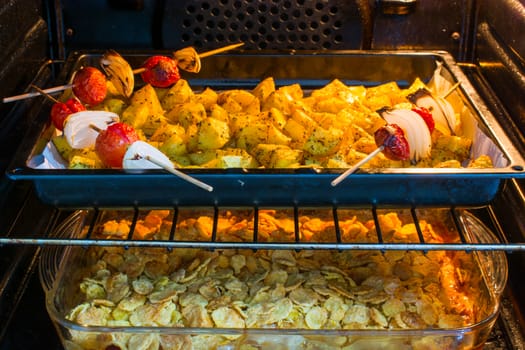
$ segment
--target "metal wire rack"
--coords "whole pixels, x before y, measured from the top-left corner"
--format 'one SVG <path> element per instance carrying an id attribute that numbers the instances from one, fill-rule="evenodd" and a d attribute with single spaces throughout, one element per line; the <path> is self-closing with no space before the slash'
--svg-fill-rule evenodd
<path id="1" fill-rule="evenodd" d="M 415 250 L 430 251 L 434 250 L 493 251 L 525 251 L 525 243 L 508 243 L 497 227 L 490 229 L 470 211 L 476 208 L 411 208 L 399 209 L 371 207 L 366 209 L 329 207 L 325 208 L 312 208 L 295 206 L 283 208 L 264 208 L 254 207 L 244 208 L 212 207 L 134 208 L 116 209 L 90 208 L 71 211 L 55 209 L 47 232 L 26 234 L 20 232 L 0 237 L 0 244 L 80 246 L 162 247 L 167 249 L 180 248 L 226 249 L 287 249 L 296 250 L 309 249 L 332 250 Z M 139 238 L 135 235 L 138 222 L 151 210 L 166 210 L 170 213 L 166 220 L 171 221 L 167 233 L 161 238 Z M 261 219 L 269 210 L 272 214 L 284 217 L 293 228 L 286 239 L 273 240 L 261 235 Z M 249 220 L 249 233 L 242 240 L 229 238 L 219 227 L 219 219 L 232 213 L 236 215 L 245 215 Z M 197 239 L 190 239 L 178 230 L 181 220 L 193 215 L 207 217 L 211 223 L 211 235 Z M 361 220 L 373 223 L 375 238 L 364 241 L 353 241 L 346 236 L 341 222 L 357 215 Z M 418 236 L 405 241 L 393 238 L 389 228 L 380 217 L 389 212 L 394 212 L 403 217 L 403 222 L 413 225 Z M 328 220 L 330 229 L 321 239 L 312 240 L 306 239 L 301 224 L 305 216 L 319 215 Z M 129 231 L 126 235 L 102 237 L 96 232 L 101 222 L 113 218 L 125 218 L 129 224 Z M 447 240 L 439 241 L 426 238 L 422 228 L 423 224 L 430 223 L 435 226 L 443 226 L 456 237 Z M 62 232 L 57 236 L 56 231 Z"/>

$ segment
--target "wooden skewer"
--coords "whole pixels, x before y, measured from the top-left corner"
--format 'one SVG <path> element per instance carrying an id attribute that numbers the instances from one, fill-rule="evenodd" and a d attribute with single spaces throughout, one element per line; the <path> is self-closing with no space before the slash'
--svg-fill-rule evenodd
<path id="1" fill-rule="evenodd" d="M 335 187 L 336 186 L 350 175 L 356 171 L 358 169 L 364 164 L 371 160 L 374 157 L 384 150 L 384 145 L 382 145 L 376 149 L 372 152 L 367 155 L 367 156 L 350 168 L 348 169 L 336 178 L 331 182 L 331 186 Z"/>
<path id="2" fill-rule="evenodd" d="M 3 103 L 7 103 L 25 99 L 35 97 L 43 94 L 52 94 L 60 92 L 68 89 L 73 87 L 75 85 L 73 84 L 64 84 L 66 85 L 57 86 L 52 88 L 44 89 L 40 91 L 32 92 L 27 93 L 13 96 L 4 98 L 2 100 Z"/>
<path id="3" fill-rule="evenodd" d="M 145 71 L 147 70 L 144 68 L 138 68 L 133 70 L 132 69 L 133 74 L 140 74 L 144 72 Z"/>
<path id="4" fill-rule="evenodd" d="M 242 42 L 240 43 L 230 45 L 220 48 L 212 50 L 199 54 L 198 53 L 199 58 L 203 58 L 207 57 L 220 53 L 227 51 L 232 50 L 239 47 L 244 45 L 244 43 Z"/>
<path id="5" fill-rule="evenodd" d="M 458 88 L 461 83 L 459 82 L 458 82 L 452 86 L 445 94 L 440 97 L 444 98 L 447 98 L 452 92 Z"/>
<path id="6" fill-rule="evenodd" d="M 44 96 L 54 103 L 58 103 L 61 101 L 59 101 L 55 98 L 49 94 L 47 93 L 42 89 L 37 86 L 32 84 L 31 87 L 37 91 L 42 95 Z"/>
<path id="7" fill-rule="evenodd" d="M 201 188 L 210 192 L 214 191 L 213 190 L 213 187 L 180 171 L 175 168 L 165 166 L 164 164 L 158 161 L 154 158 L 148 155 L 147 155 L 143 158 L 145 159 L 160 167 L 169 172 Z"/>
<path id="8" fill-rule="evenodd" d="M 245 44 L 241 42 L 242 43 L 238 43 L 219 48 L 212 50 L 199 54 L 197 54 L 199 58 L 203 58 L 207 57 L 224 52 L 232 50 L 241 46 Z M 143 68 L 138 68 L 133 70 L 133 74 L 139 74 L 145 71 L 147 69 Z"/>

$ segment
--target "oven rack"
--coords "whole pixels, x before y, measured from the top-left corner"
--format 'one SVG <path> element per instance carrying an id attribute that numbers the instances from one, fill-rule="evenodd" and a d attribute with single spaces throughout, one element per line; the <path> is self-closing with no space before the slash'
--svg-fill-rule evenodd
<path id="1" fill-rule="evenodd" d="M 92 208 L 72 210 L 55 208 L 52 213 L 49 227 L 46 232 L 29 234 L 21 232 L 0 237 L 0 245 L 75 246 L 116 246 L 128 248 L 133 247 L 150 247 L 171 249 L 180 248 L 224 249 L 276 249 L 299 250 L 307 249 L 326 250 L 393 250 L 402 251 L 411 250 L 428 251 L 439 250 L 462 251 L 525 251 L 525 242 L 516 243 L 507 241 L 498 226 L 487 225 L 474 214 L 479 208 L 450 207 L 437 209 L 446 211 L 459 238 L 453 243 L 435 243 L 426 241 L 421 228 L 419 211 L 428 208 L 381 208 L 373 207 L 369 208 L 309 207 L 294 206 L 277 209 L 290 212 L 294 223 L 294 239 L 286 241 L 263 241 L 258 238 L 260 210 L 277 208 L 244 207 L 240 208 L 220 207 L 211 207 L 133 208 L 118 209 L 114 208 Z M 224 210 L 253 210 L 253 235 L 250 241 L 234 241 L 222 240 L 217 228 L 220 212 Z M 339 221 L 340 213 L 345 210 L 357 210 L 369 215 L 375 222 L 377 242 L 347 242 L 342 237 Z M 300 215 L 304 210 L 324 210 L 330 212 L 334 227 L 334 234 L 332 238 L 321 242 L 302 241 L 299 226 Z M 406 215 L 410 216 L 417 231 L 418 241 L 406 242 L 390 242 L 383 239 L 383 227 L 378 218 L 379 213 L 387 211 L 404 211 Z M 133 238 L 140 214 L 153 209 L 172 210 L 172 222 L 168 239 L 137 239 Z M 177 234 L 178 213 L 183 210 L 196 210 L 210 213 L 213 218 L 212 233 L 209 240 L 186 240 Z M 97 224 L 108 210 L 126 214 L 130 221 L 130 229 L 128 235 L 122 238 L 106 238 L 96 237 L 94 231 Z M 473 223 L 495 234 L 470 240 L 469 227 Z M 81 237 L 79 227 L 82 214 L 84 222 Z M 59 226 L 72 225 L 65 230 Z M 63 231 L 57 236 L 56 231 Z M 489 221 L 496 222 L 491 220 L 489 211 Z"/>

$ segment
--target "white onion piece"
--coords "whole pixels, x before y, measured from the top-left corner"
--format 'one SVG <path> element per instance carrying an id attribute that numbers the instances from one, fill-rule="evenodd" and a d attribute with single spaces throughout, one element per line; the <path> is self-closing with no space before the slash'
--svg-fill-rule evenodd
<path id="1" fill-rule="evenodd" d="M 438 123 L 441 127 L 437 127 L 438 130 L 447 130 L 450 135 L 450 128 L 444 113 L 436 100 L 430 95 L 426 94 L 426 95 L 419 97 L 415 102 L 416 106 L 425 108 L 430 111 L 434 119 L 435 124 L 438 125 Z"/>
<path id="2" fill-rule="evenodd" d="M 457 122 L 455 113 L 454 109 L 450 103 L 444 98 L 440 97 L 436 97 L 436 100 L 438 104 L 448 123 L 449 128 L 450 128 L 452 133 L 455 134 L 456 132 L 456 128 Z"/>
<path id="3" fill-rule="evenodd" d="M 150 169 L 173 168 L 175 167 L 168 157 L 158 149 L 144 141 L 136 141 L 129 146 L 123 158 L 123 169 Z M 147 157 L 150 157 L 156 161 L 155 163 L 148 160 Z"/>
<path id="4" fill-rule="evenodd" d="M 448 130 L 448 132 L 454 134 L 456 126 L 456 119 L 454 110 L 452 106 L 446 99 L 439 97 L 434 97 L 428 92 L 417 97 L 417 99 L 413 102 L 419 107 L 423 107 L 427 109 L 431 112 L 434 119 L 435 123 L 440 125 L 441 127 L 438 126 L 437 129 L 443 132 L 443 130 Z"/>
<path id="5" fill-rule="evenodd" d="M 93 147 L 99 132 L 90 127 L 93 125 L 101 130 L 105 130 L 108 125 L 119 121 L 119 116 L 113 112 L 103 111 L 81 111 L 69 115 L 65 121 L 63 133 L 69 145 L 74 149 L 79 149 Z"/>
<path id="6" fill-rule="evenodd" d="M 410 150 L 410 159 L 416 162 L 423 158 L 430 156 L 432 140 L 431 139 L 431 135 L 427 126 L 423 119 L 417 113 L 407 109 L 395 109 L 393 110 L 389 110 L 382 113 L 383 118 L 390 124 L 396 124 L 404 131 Z"/>
<path id="7" fill-rule="evenodd" d="M 213 187 L 176 169 L 170 159 L 159 150 L 146 142 L 142 141 L 136 141 L 128 147 L 123 159 L 123 169 L 163 169 L 194 185 L 206 190 L 210 192 L 213 191 Z"/>

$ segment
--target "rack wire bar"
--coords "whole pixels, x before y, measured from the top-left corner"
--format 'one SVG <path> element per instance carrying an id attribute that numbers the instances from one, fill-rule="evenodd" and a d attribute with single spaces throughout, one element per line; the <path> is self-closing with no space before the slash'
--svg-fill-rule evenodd
<path id="1" fill-rule="evenodd" d="M 121 238 L 109 237 L 99 238 L 95 233 L 95 228 L 104 217 L 105 209 L 93 208 L 84 209 L 87 213 L 84 235 L 66 234 L 59 237 L 54 234 L 52 230 L 43 234 L 39 233 L 27 234 L 20 232 L 16 235 L 0 236 L 0 246 L 7 245 L 70 246 L 89 246 L 150 247 L 165 248 L 169 250 L 177 248 L 196 248 L 213 250 L 218 249 L 248 249 L 257 250 L 262 249 L 303 250 L 307 249 L 326 250 L 375 250 L 386 251 L 390 250 L 401 251 L 417 250 L 426 252 L 439 250 L 460 251 L 525 251 L 525 243 L 508 242 L 507 240 L 500 241 L 496 238 L 492 241 L 471 242 L 466 236 L 463 224 L 456 207 L 440 208 L 448 211 L 459 240 L 451 242 L 438 242 L 426 241 L 423 234 L 419 216 L 415 208 L 410 208 L 409 212 L 417 232 L 417 240 L 409 242 L 392 242 L 385 238 L 379 218 L 379 209 L 374 207 L 365 209 L 360 209 L 368 212 L 375 225 L 376 240 L 361 242 L 351 242 L 343 240 L 341 224 L 340 210 L 348 209 L 333 206 L 329 215 L 333 221 L 334 235 L 330 241 L 302 241 L 299 222 L 301 209 L 314 210 L 317 208 L 304 208 L 297 205 L 280 209 L 293 209 L 292 217 L 294 225 L 294 234 L 289 241 L 261 241 L 259 236 L 260 210 L 258 206 L 240 209 L 250 209 L 253 214 L 253 233 L 252 240 L 236 241 L 229 240 L 225 237 L 219 237 L 218 224 L 221 209 L 231 210 L 232 208 L 215 206 L 204 209 L 210 210 L 213 223 L 210 237 L 204 240 L 185 240 L 178 231 L 178 221 L 181 214 L 181 207 L 169 208 L 173 214 L 168 238 L 154 239 L 134 239 L 135 229 L 141 213 L 149 208 L 130 207 L 120 209 L 130 214 L 130 221 L 129 232 Z M 59 224 L 60 210 L 55 210 L 52 216 L 56 220 L 55 225 Z"/>
<path id="2" fill-rule="evenodd" d="M 408 243 L 341 243 L 289 242 L 238 242 L 184 241 L 152 240 L 126 240 L 104 239 L 77 239 L 37 238 L 0 238 L 0 245 L 14 244 L 33 245 L 88 246 L 94 245 L 101 246 L 142 247 L 177 248 L 225 249 L 284 249 L 289 250 L 308 249 L 331 250 L 394 250 L 401 251 L 410 250 L 433 251 L 437 250 L 466 251 L 525 251 L 525 243 Z"/>

